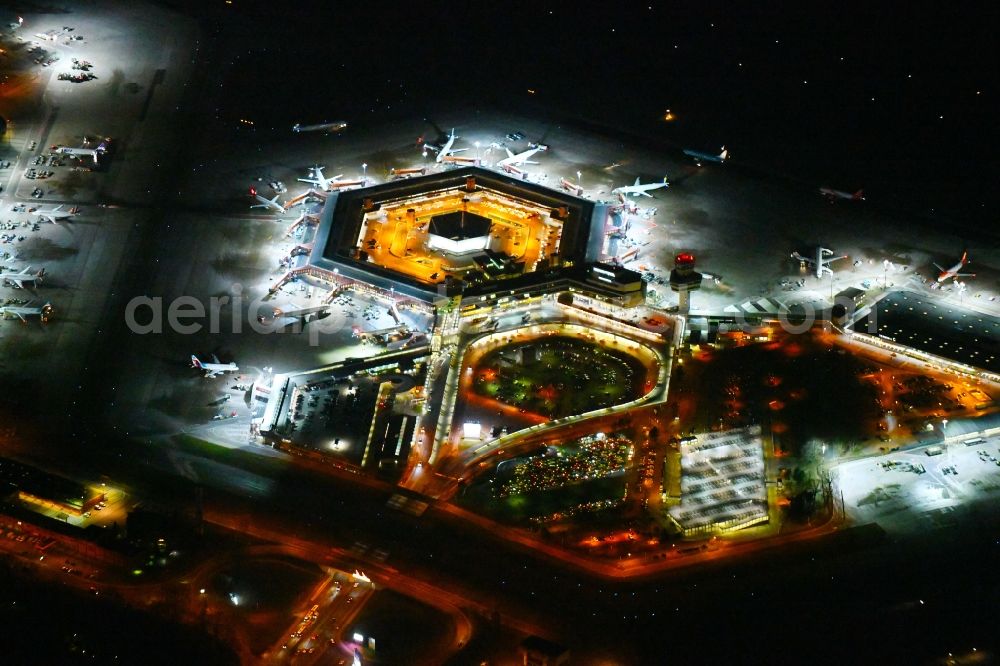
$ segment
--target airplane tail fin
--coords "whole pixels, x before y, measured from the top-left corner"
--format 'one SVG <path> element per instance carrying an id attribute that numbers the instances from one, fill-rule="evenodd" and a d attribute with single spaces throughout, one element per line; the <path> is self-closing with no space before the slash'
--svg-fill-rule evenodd
<path id="1" fill-rule="evenodd" d="M 864 200 L 865 198 L 863 189 L 859 189 L 858 191 L 853 194 L 852 198 L 856 200 Z"/>
<path id="2" fill-rule="evenodd" d="M 961 262 L 963 265 L 967 263 L 967 251 L 963 251 L 963 254 L 961 258 Z"/>
<path id="3" fill-rule="evenodd" d="M 192 367 L 200 369 L 202 368 L 202 365 L 200 361 L 195 355 L 191 355 L 191 361 Z"/>
<path id="4" fill-rule="evenodd" d="M 634 186 L 636 186 L 640 185 L 640 177 L 637 177 L 634 183 Z"/>
<path id="5" fill-rule="evenodd" d="M 728 155 L 728 151 L 724 146 L 721 147 L 721 153 L 720 151 L 719 158 L 723 161 L 727 159 Z"/>
<path id="6" fill-rule="evenodd" d="M 251 185 L 249 188 L 249 195 L 252 196 L 256 196 L 257 194 L 257 190 Z"/>

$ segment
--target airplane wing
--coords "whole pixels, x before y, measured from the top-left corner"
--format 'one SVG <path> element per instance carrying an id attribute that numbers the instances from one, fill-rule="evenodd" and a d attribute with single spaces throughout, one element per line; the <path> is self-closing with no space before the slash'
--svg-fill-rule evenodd
<path id="1" fill-rule="evenodd" d="M 932 264 L 938 269 L 943 272 L 945 271 L 945 269 L 939 265 L 935 263 Z"/>
<path id="2" fill-rule="evenodd" d="M 25 316 L 20 312 L 15 311 L 14 313 L 23 323 L 27 323 L 27 320 Z"/>
<path id="3" fill-rule="evenodd" d="M 638 193 L 644 196 L 652 198 L 653 195 L 650 194 L 644 190 L 643 190 Z"/>
<path id="4" fill-rule="evenodd" d="M 218 355 L 212 354 L 212 358 L 214 363 L 217 364 L 221 363 L 220 362 L 217 356 Z"/>
<path id="5" fill-rule="evenodd" d="M 219 371 L 215 370 L 207 370 L 205 376 L 205 378 L 212 378 L 216 377 L 219 373 Z"/>
<path id="6" fill-rule="evenodd" d="M 451 149 L 449 150 L 449 154 L 466 151 L 469 149 L 467 148 L 460 148 L 458 149 Z"/>

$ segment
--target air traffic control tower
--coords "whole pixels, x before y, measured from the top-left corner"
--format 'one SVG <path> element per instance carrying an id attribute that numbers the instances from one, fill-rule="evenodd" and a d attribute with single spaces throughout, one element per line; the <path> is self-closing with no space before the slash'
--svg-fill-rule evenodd
<path id="1" fill-rule="evenodd" d="M 679 294 L 678 313 L 683 314 L 688 314 L 690 309 L 690 293 L 700 288 L 703 275 L 694 270 L 695 264 L 695 256 L 690 253 L 681 253 L 675 256 L 675 266 L 670 275 L 669 282 L 671 289 Z"/>

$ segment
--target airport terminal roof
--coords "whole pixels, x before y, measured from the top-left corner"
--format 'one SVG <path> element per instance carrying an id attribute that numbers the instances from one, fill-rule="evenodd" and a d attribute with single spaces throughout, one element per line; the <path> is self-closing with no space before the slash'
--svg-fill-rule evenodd
<path id="1" fill-rule="evenodd" d="M 473 187 L 487 189 L 549 209 L 562 223 L 558 261 L 563 264 L 577 264 L 596 260 L 599 256 L 603 238 L 601 232 L 607 216 L 607 206 L 571 194 L 480 167 L 470 166 L 364 188 L 339 192 L 329 197 L 324 207 L 309 263 L 316 268 L 337 273 L 351 279 L 367 282 L 377 287 L 422 300 L 462 293 L 462 284 L 428 284 L 368 261 L 359 256 L 357 242 L 366 214 L 385 204 L 397 203 L 408 199 Z"/>
<path id="2" fill-rule="evenodd" d="M 1000 319 L 960 305 L 939 302 L 922 294 L 909 291 L 894 291 L 883 297 L 873 309 L 853 325 L 853 330 L 878 336 L 935 355 L 992 372 L 1000 371 Z"/>

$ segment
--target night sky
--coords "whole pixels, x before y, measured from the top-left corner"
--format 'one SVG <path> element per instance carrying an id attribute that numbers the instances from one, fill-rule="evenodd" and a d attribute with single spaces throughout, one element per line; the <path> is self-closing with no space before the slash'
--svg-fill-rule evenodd
<path id="1" fill-rule="evenodd" d="M 814 187 L 823 184 L 851 191 L 865 187 L 870 203 L 937 223 L 971 223 L 981 232 L 995 225 L 997 165 L 990 136 L 997 86 L 995 35 L 1000 11 L 991 3 L 918 3 L 902 12 L 889 4 L 807 3 L 731 7 L 726 3 L 437 3 L 338 2 L 250 3 L 238 1 L 222 10 L 198 8 L 199 15 L 222 20 L 227 41 L 240 55 L 226 62 L 222 121 L 252 115 L 258 126 L 284 131 L 290 124 L 347 118 L 356 128 L 400 117 L 428 117 L 461 107 L 510 109 L 561 122 L 582 119 L 663 141 L 666 148 L 694 147 L 715 152 L 721 144 L 728 146 L 735 162 Z M 667 108 L 678 117 L 669 125 L 659 120 Z"/>

